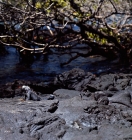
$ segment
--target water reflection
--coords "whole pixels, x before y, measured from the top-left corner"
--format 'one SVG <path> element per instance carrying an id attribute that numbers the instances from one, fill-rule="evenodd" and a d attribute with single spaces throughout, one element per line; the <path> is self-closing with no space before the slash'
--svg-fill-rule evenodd
<path id="1" fill-rule="evenodd" d="M 60 61 L 61 63 L 63 59 L 66 60 L 68 56 L 64 56 L 60 58 L 59 55 L 52 54 L 48 56 L 48 61 L 44 61 L 44 60 L 43 56 L 38 59 L 40 60 L 36 60 L 32 63 L 27 62 L 20 62 L 19 60 L 19 56 L 17 53 L 15 48 L 10 48 L 12 47 L 6 49 L 10 52 L 9 53 L 7 56 L 0 56 L 0 84 L 11 81 L 15 79 L 33 80 L 42 80 L 42 81 L 46 80 L 50 80 L 54 78 L 56 74 L 58 74 L 71 69 L 75 67 L 79 67 L 82 68 L 85 64 L 87 61 L 87 57 L 85 61 L 81 58 L 78 59 L 66 66 L 62 67 L 60 65 Z M 85 62 L 81 65 L 80 66 L 80 62 Z"/>
<path id="2" fill-rule="evenodd" d="M 48 81 L 53 79 L 57 73 L 58 74 L 59 74 L 65 71 L 70 70 L 73 68 L 80 68 L 85 70 L 86 71 L 90 71 L 97 72 L 99 66 L 98 66 L 93 69 L 91 66 L 92 63 L 96 61 L 100 61 L 104 59 L 105 58 L 99 57 L 92 58 L 88 57 L 86 58 L 80 57 L 73 61 L 69 64 L 65 66 L 61 67 L 60 64 L 61 63 L 69 59 L 69 55 L 66 55 L 60 56 L 56 54 L 50 54 L 47 61 L 44 61 L 44 59 L 42 55 L 37 61 L 37 59 L 32 63 L 21 63 L 19 60 L 19 56 L 16 51 L 15 48 L 10 47 L 9 49 L 8 47 L 9 54 L 6 56 L 0 56 L 0 84 L 4 84 L 4 83 L 12 81 L 15 79 L 34 80 Z M 108 64 L 107 66 L 103 67 L 103 71 L 104 70 L 108 68 Z M 101 69 L 101 66 L 100 67 Z"/>

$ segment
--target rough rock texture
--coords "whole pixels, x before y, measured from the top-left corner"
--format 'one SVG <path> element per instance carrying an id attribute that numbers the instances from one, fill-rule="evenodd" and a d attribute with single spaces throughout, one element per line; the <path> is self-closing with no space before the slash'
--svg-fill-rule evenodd
<path id="1" fill-rule="evenodd" d="M 16 81 L 13 83 L 9 83 L 1 87 L 0 97 L 13 97 L 11 98 L 1 98 L 0 103 L 0 140 L 128 140 L 132 139 L 132 85 L 131 74 L 112 74 L 102 75 L 97 77 L 91 73 L 87 73 L 80 69 L 73 69 L 73 70 L 63 73 L 55 78 L 54 84 L 36 83 L 27 82 L 21 81 Z M 21 88 L 22 84 L 30 86 L 38 95 L 43 97 L 41 101 L 24 101 L 22 93 Z"/>
<path id="2" fill-rule="evenodd" d="M 60 118 L 58 115 L 51 113 L 54 112 L 56 109 L 58 104 L 58 100 L 50 101 L 38 101 L 40 102 L 32 101 L 23 101 L 19 99 L 13 98 L 15 99 L 2 99 L 0 102 L 1 105 L 0 110 L 0 128 L 1 126 L 0 133 L 0 139 L 3 140 L 20 140 L 18 139 L 25 140 L 36 140 L 41 139 L 39 140 L 48 139 L 52 140 L 57 139 L 57 137 L 58 133 L 62 130 L 65 124 L 65 120 Z"/>

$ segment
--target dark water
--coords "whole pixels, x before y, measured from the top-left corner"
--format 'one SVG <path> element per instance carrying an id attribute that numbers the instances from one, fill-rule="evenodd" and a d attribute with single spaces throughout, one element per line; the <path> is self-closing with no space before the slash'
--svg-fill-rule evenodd
<path id="1" fill-rule="evenodd" d="M 105 59 L 101 57 L 90 58 L 88 57 L 86 58 L 80 57 L 75 60 L 74 60 L 69 64 L 62 67 L 60 65 L 61 62 L 65 62 L 69 57 L 69 55 L 65 55 L 61 56 L 53 54 L 51 54 L 48 56 L 48 60 L 46 61 L 43 60 L 43 56 L 36 60 L 32 63 L 20 63 L 18 53 L 17 53 L 15 48 L 12 48 L 10 47 L 6 49 L 8 50 L 9 54 L 5 56 L 0 56 L 0 84 L 5 84 L 3 83 L 14 81 L 15 79 L 41 81 L 46 81 L 53 80 L 56 75 L 61 73 L 65 71 L 71 70 L 73 68 L 80 68 L 85 70 L 86 71 L 90 71 L 94 73 L 99 73 L 106 72 L 112 70 L 111 65 L 106 62 L 101 64 L 101 63 L 98 62 Z M 97 62 L 95 63 L 93 65 L 93 62 Z M 118 67 L 115 68 L 118 69 Z"/>

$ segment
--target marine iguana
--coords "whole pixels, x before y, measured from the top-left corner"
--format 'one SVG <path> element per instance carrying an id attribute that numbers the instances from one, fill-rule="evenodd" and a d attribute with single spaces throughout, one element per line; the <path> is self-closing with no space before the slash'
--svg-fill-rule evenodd
<path id="1" fill-rule="evenodd" d="M 22 88 L 22 89 L 24 92 L 24 96 L 26 100 L 29 100 L 38 101 L 42 100 L 40 96 L 39 97 L 35 91 L 34 91 L 28 86 L 23 85 Z"/>

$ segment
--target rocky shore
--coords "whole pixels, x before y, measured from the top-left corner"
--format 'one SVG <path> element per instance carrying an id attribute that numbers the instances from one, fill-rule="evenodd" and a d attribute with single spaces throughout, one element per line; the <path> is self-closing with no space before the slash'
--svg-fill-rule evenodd
<path id="1" fill-rule="evenodd" d="M 26 81 L 21 81 L 17 80 L 12 83 L 8 83 L 0 87 L 0 140 L 131 140 L 132 138 L 132 74 L 108 74 L 97 76 L 91 73 L 76 68 L 69 71 L 63 73 L 55 77 L 54 81 L 48 83 L 44 82 Z M 32 99 L 25 100 L 24 95 L 22 88 L 23 85 L 29 86 L 42 100 L 38 101 L 35 101 Z M 53 98 L 49 98 L 52 96 Z"/>

